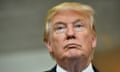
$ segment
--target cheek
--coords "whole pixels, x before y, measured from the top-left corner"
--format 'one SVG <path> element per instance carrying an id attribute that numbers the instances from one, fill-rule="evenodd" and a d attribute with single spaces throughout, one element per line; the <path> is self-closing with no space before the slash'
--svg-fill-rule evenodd
<path id="1" fill-rule="evenodd" d="M 64 40 L 64 36 L 62 35 L 57 35 L 53 34 L 52 38 L 50 39 L 52 39 L 52 43 L 59 47 L 60 46 L 62 45 Z"/>
<path id="2" fill-rule="evenodd" d="M 90 33 L 89 32 L 86 32 L 79 34 L 79 40 L 82 46 L 85 51 L 90 51 L 92 48 L 92 38 Z"/>
<path id="3" fill-rule="evenodd" d="M 63 43 L 64 39 L 64 36 L 62 35 L 63 36 L 54 34 L 53 35 L 51 38 L 51 43 L 53 50 L 53 52 L 58 53 L 63 52 L 63 47 L 64 41 Z"/>
<path id="4" fill-rule="evenodd" d="M 62 37 L 57 37 L 59 38 L 53 38 L 52 41 L 52 45 L 51 43 L 52 47 L 52 54 L 55 59 L 61 59 L 64 53 L 63 47 L 63 43 L 64 44 L 62 39 L 60 38 Z"/>

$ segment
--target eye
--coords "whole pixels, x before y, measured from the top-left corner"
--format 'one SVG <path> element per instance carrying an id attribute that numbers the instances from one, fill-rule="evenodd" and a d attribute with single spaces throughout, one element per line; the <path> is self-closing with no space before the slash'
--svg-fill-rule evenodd
<path id="1" fill-rule="evenodd" d="M 60 24 L 58 25 L 56 25 L 55 30 L 55 32 L 60 33 L 64 32 L 66 27 L 64 26 L 66 25 Z"/>
<path id="2" fill-rule="evenodd" d="M 80 21 L 78 24 L 77 22 L 74 26 L 75 30 L 78 31 L 82 31 L 83 27 L 82 23 Z"/>
<path id="3" fill-rule="evenodd" d="M 75 27 L 78 28 L 82 27 L 82 25 L 80 24 L 76 24 Z"/>
<path id="4" fill-rule="evenodd" d="M 59 30 L 64 29 L 64 26 L 60 26 L 56 27 L 56 30 Z"/>
<path id="5" fill-rule="evenodd" d="M 79 28 L 83 26 L 84 25 L 80 22 L 79 22 L 75 24 L 74 25 L 75 28 Z"/>

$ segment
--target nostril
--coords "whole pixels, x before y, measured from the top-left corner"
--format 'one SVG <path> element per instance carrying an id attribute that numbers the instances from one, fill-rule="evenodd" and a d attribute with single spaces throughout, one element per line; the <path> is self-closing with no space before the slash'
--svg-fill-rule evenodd
<path id="1" fill-rule="evenodd" d="M 67 40 L 71 39 L 75 39 L 76 37 L 73 35 L 69 35 L 68 37 L 67 35 Z"/>

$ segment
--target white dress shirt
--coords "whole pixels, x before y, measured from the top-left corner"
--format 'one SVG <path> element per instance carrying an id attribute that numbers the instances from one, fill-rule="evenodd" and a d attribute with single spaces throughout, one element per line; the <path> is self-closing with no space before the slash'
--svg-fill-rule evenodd
<path id="1" fill-rule="evenodd" d="M 86 68 L 81 72 L 94 72 L 93 67 L 92 69 L 92 64 L 90 63 L 87 68 Z M 67 72 L 67 71 L 63 69 L 63 68 L 58 65 L 57 66 L 56 71 L 59 72 Z"/>

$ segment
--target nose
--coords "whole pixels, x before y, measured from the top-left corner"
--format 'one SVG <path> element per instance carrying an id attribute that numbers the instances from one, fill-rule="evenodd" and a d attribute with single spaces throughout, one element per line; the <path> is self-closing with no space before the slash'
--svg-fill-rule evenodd
<path id="1" fill-rule="evenodd" d="M 76 37 L 75 36 L 75 32 L 73 26 L 69 25 L 66 32 L 67 39 L 75 39 Z"/>

